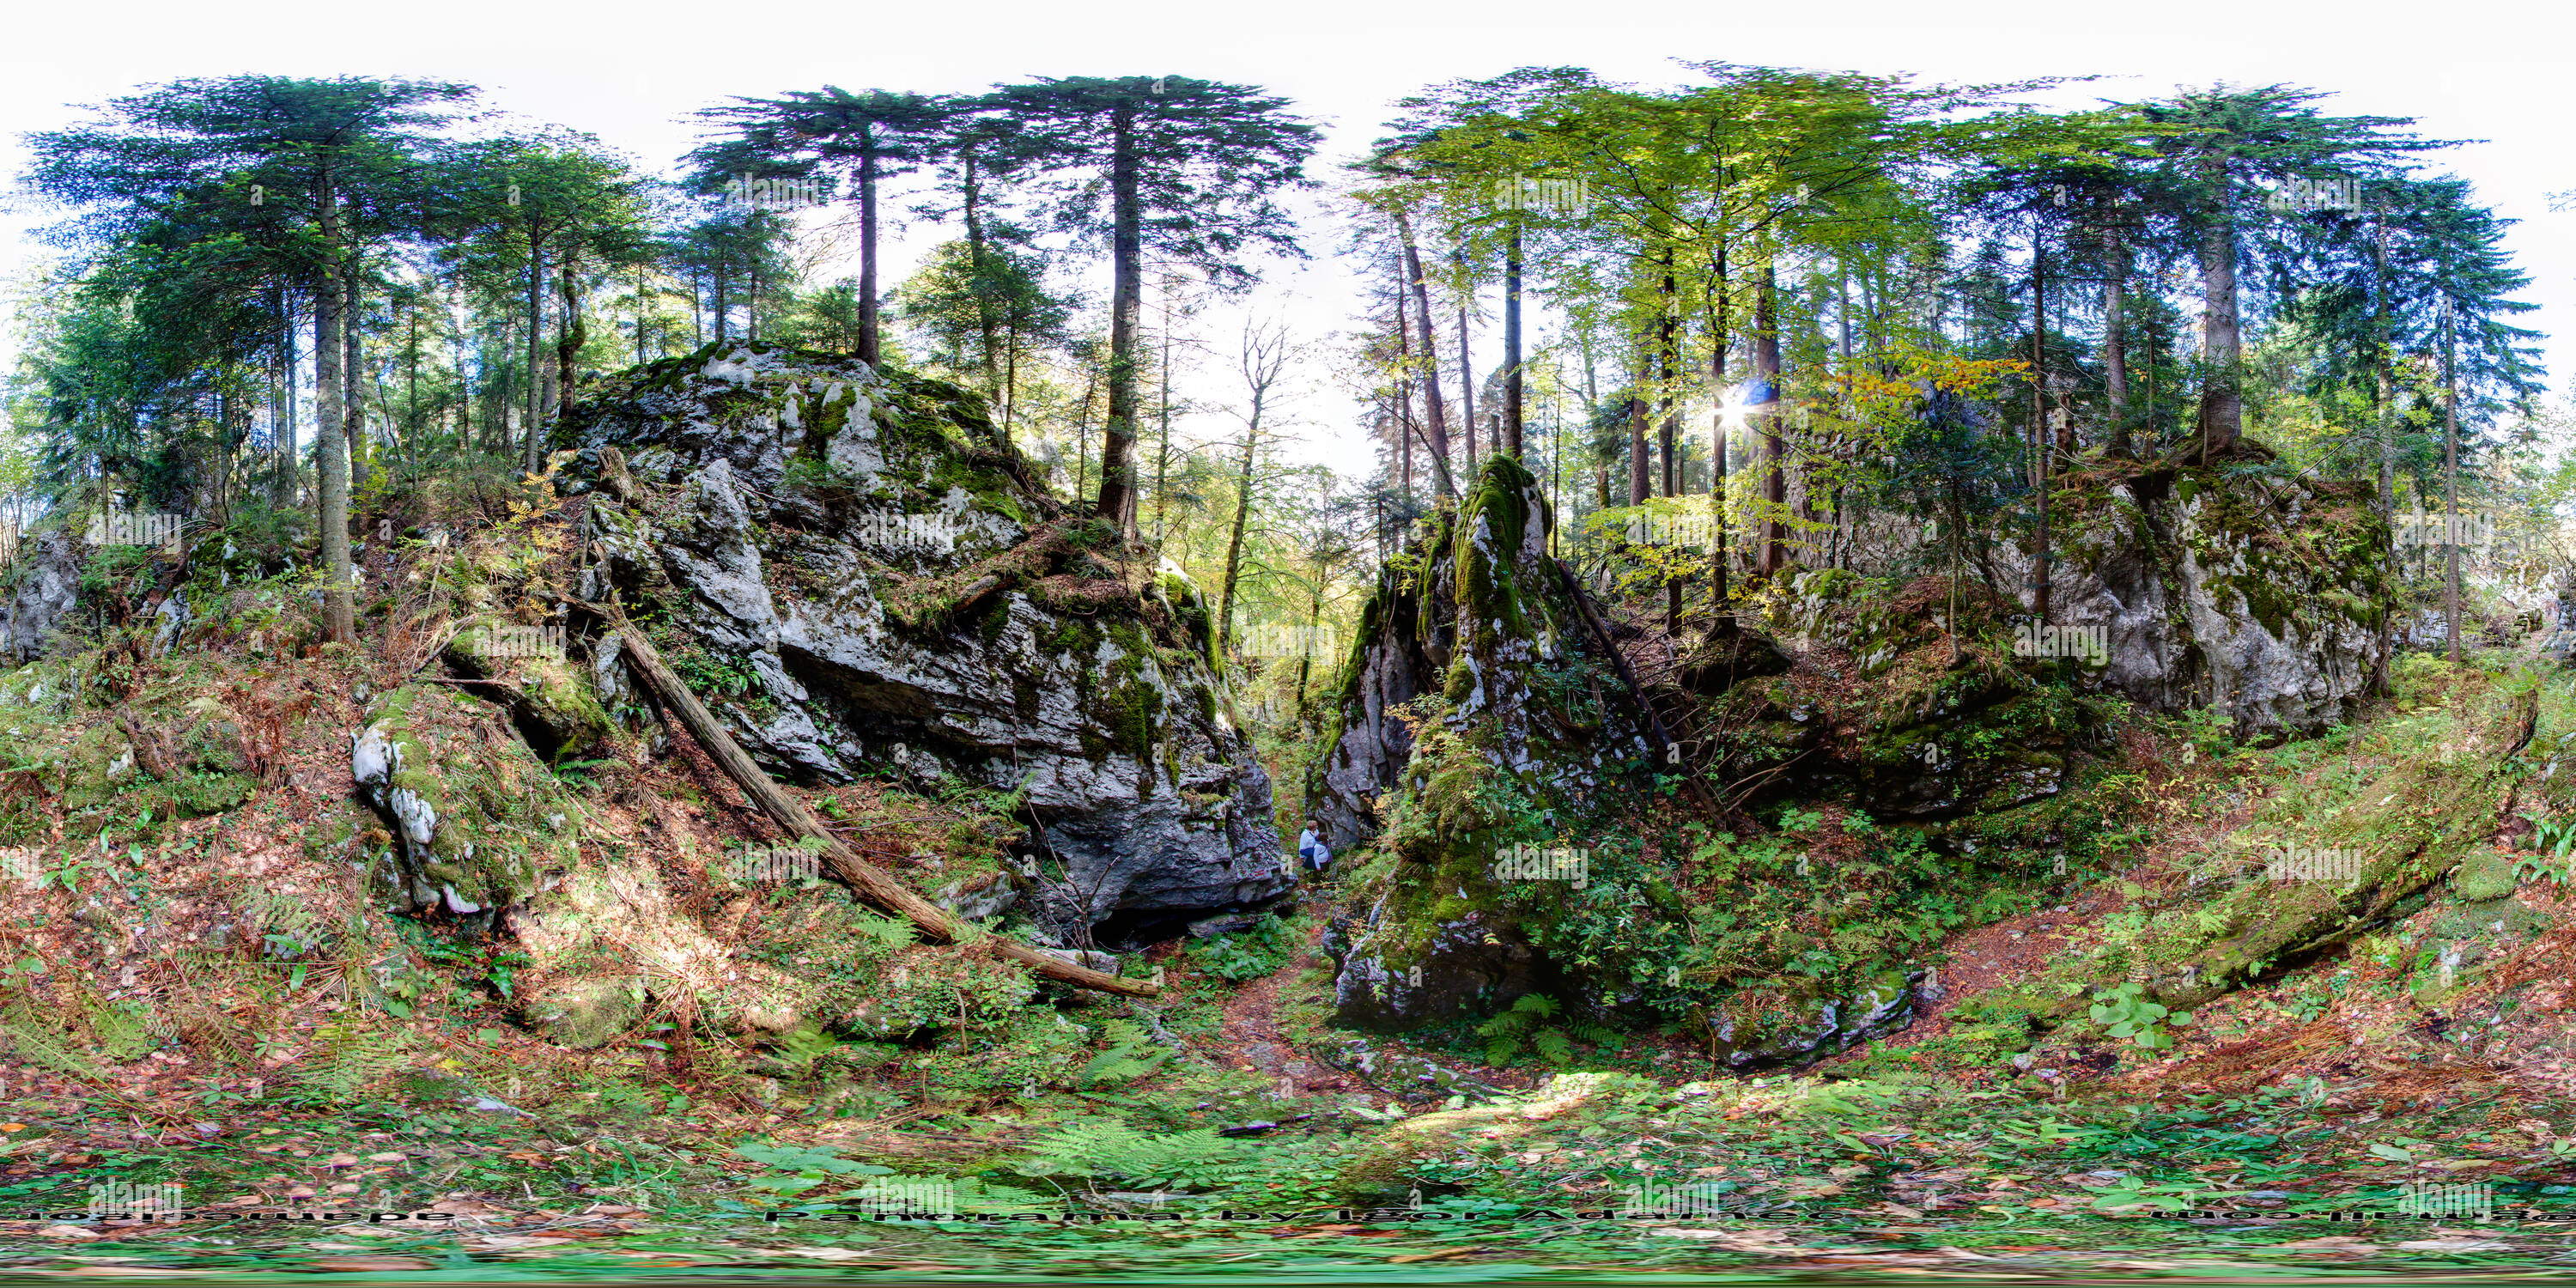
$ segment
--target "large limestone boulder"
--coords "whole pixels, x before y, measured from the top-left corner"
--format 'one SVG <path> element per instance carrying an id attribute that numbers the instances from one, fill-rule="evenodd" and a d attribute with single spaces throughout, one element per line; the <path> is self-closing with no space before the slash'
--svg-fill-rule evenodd
<path id="1" fill-rule="evenodd" d="M 573 840 L 579 809 L 541 762 L 500 724 L 490 706 L 438 685 L 414 684 L 387 693 L 374 704 L 350 751 L 352 775 L 362 798 L 379 813 L 393 836 L 389 884 L 393 901 L 401 909 L 457 918 L 478 929 L 492 928 L 505 911 L 533 896 L 549 872 L 559 875 L 571 868 L 577 851 Z"/>
<path id="2" fill-rule="evenodd" d="M 2161 711 L 2208 705 L 2226 713 L 2240 737 L 2267 738 L 2313 733 L 2349 719 L 2385 677 L 2394 596 L 2389 526 L 2374 510 L 2370 485 L 2222 468 L 2147 469 L 2061 494 L 2052 577 L 2050 626 L 2107 633 L 2109 660 L 2087 682 Z M 2246 459 L 2260 466 L 2265 454 L 2249 447 Z"/>
<path id="3" fill-rule="evenodd" d="M 71 623 L 78 604 L 78 587 L 83 561 L 83 549 L 78 534 L 61 528 L 33 534 L 21 543 L 14 562 L 14 583 L 0 602 L 0 648 L 12 662 L 25 662 L 63 652 L 58 634 Z"/>
<path id="4" fill-rule="evenodd" d="M 580 589 L 593 600 L 613 594 L 657 629 L 662 650 L 763 766 L 792 780 L 840 782 L 886 773 L 923 789 L 972 788 L 1003 794 L 1030 831 L 1022 852 L 1040 874 L 1016 907 L 1038 939 L 1140 938 L 1216 912 L 1261 906 L 1291 889 L 1272 816 L 1272 787 L 1206 658 L 1206 606 L 1184 576 L 1151 567 L 1110 529 L 1048 497 L 967 394 L 943 383 L 878 371 L 851 358 L 731 343 L 651 365 L 565 413 L 555 441 L 575 453 L 572 489 L 588 495 L 584 542 L 598 554 Z"/>
<path id="5" fill-rule="evenodd" d="M 1560 900 L 1547 912 L 1524 906 L 1531 893 L 1496 873 L 1496 856 L 1520 845 L 1567 846 L 1622 789 L 1637 785 L 1654 757 L 1646 718 L 1585 626 L 1572 586 L 1547 550 L 1548 508 L 1544 493 L 1515 459 L 1489 461 L 1463 507 L 1442 517 L 1411 558 L 1386 577 L 1368 607 L 1329 749 L 1309 785 L 1309 800 L 1340 847 L 1366 842 L 1392 865 L 1368 883 L 1325 938 L 1337 966 L 1337 1012 L 1344 1023 L 1391 1030 L 1492 1009 L 1532 990 L 1595 997 L 1599 987 L 1571 982 L 1544 944 L 1550 929 L 1584 915 Z"/>
<path id="6" fill-rule="evenodd" d="M 1516 460 L 1496 458 L 1459 512 L 1442 515 L 1411 557 L 1389 565 L 1363 612 L 1335 722 L 1308 796 L 1331 844 L 1344 848 L 1378 834 L 1414 760 L 1421 699 L 1439 708 L 1443 728 L 1472 729 L 1485 766 L 1535 801 L 1577 801 L 1632 779 L 1652 754 L 1646 718 L 1587 631 L 1572 588 L 1546 547 L 1553 518 L 1543 492 Z M 1605 677 L 1608 687 L 1597 711 L 1569 709 L 1578 687 L 1587 699 Z"/>

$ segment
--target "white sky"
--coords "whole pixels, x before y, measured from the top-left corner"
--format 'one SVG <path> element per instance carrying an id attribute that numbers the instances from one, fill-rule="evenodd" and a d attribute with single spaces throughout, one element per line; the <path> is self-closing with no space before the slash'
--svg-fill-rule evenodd
<path id="1" fill-rule="evenodd" d="M 2483 139 L 2443 160 L 2518 225 L 2509 242 L 2535 284 L 2521 297 L 2543 306 L 2523 323 L 2554 335 L 2547 343 L 2554 389 L 2575 364 L 2576 290 L 2576 213 L 2551 214 L 2545 194 L 2576 188 L 2576 159 L 2564 142 L 2569 8 L 2459 0 L 2439 6 L 2234 0 L 2177 4 L 1966 3 L 1715 4 L 1644 0 L 1601 6 L 1498 0 L 1305 0 L 1291 5 L 994 1 L 972 5 L 790 0 L 731 6 L 465 1 L 428 6 L 134 1 L 113 6 L 41 4 L 14 11 L 0 85 L 0 168 L 14 175 L 25 163 L 19 135 L 81 119 L 77 109 L 150 82 L 231 73 L 405 75 L 480 84 L 491 106 L 589 131 L 653 168 L 668 165 L 694 136 L 686 114 L 727 97 L 822 85 L 965 93 L 1034 75 L 1187 75 L 1267 86 L 1328 127 L 1320 177 L 1377 135 L 1388 102 L 1425 84 L 1535 64 L 1584 65 L 1613 78 L 1656 84 L 1679 80 L 1672 58 L 1917 75 L 1928 80 L 1973 81 L 2097 73 L 2115 77 L 2064 99 L 2157 95 L 2179 84 L 2288 82 L 2337 92 L 2321 111 L 2415 116 L 2428 137 Z M 1348 267 L 1330 260 L 1336 237 L 1318 228 L 1310 266 L 1278 270 L 1254 309 L 1284 313 L 1303 339 L 1320 342 L 1347 322 L 1356 299 Z M 1367 461 L 1349 403 L 1315 371 L 1289 412 L 1303 422 L 1303 455 L 1355 471 Z M 0 270 L 15 274 L 34 253 L 26 211 L 0 213 Z M 1234 396 L 1220 360 L 1183 388 L 1211 402 Z M 1240 327 L 1239 316 L 1210 315 L 1204 333 L 1222 352 Z M 1497 353 L 1491 325 L 1478 338 L 1479 379 Z M 1228 419 L 1199 420 L 1202 435 L 1231 432 Z M 905 250 L 953 234 L 923 227 Z"/>

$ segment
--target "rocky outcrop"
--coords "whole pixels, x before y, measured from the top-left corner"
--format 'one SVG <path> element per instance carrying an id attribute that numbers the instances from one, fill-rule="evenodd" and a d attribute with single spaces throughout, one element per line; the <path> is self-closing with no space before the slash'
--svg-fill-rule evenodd
<path id="1" fill-rule="evenodd" d="M 77 533 L 58 529 L 39 532 L 20 544 L 13 566 L 14 584 L 0 604 L 0 647 L 14 664 L 30 661 L 59 652 L 58 632 L 68 624 L 78 603 L 77 591 L 84 553 Z"/>
<path id="2" fill-rule="evenodd" d="M 1653 753 L 1646 717 L 1593 636 L 1575 590 L 1546 548 L 1551 516 L 1542 490 L 1515 459 L 1490 460 L 1462 508 L 1443 516 L 1412 557 L 1385 576 L 1367 608 L 1328 750 L 1309 785 L 1309 800 L 1337 847 L 1364 840 L 1393 855 L 1394 867 L 1329 931 L 1325 945 L 1336 961 L 1337 1014 L 1348 1024 L 1389 1030 L 1489 1009 L 1530 991 L 1564 988 L 1567 981 L 1532 929 L 1547 920 L 1511 904 L 1509 881 L 1494 874 L 1496 854 L 1518 844 L 1564 844 L 1604 814 L 1621 789 L 1640 783 Z"/>
<path id="3" fill-rule="evenodd" d="M 451 917 L 479 930 L 492 929 L 504 913 L 534 896 L 550 871 L 558 878 L 574 865 L 573 823 L 580 809 L 529 751 L 492 722 L 490 707 L 435 685 L 408 685 L 379 698 L 352 744 L 350 768 L 361 797 L 374 808 L 392 833 L 391 871 L 385 880 L 397 908 Z"/>
<path id="4" fill-rule="evenodd" d="M 1386 822 L 1384 795 L 1404 781 L 1416 752 L 1417 700 L 1431 698 L 1444 728 L 1473 731 L 1484 764 L 1533 800 L 1583 800 L 1642 768 L 1651 751 L 1646 719 L 1588 633 L 1572 587 L 1546 548 L 1553 519 L 1541 488 L 1515 461 L 1501 457 L 1489 465 L 1463 509 L 1442 517 L 1410 559 L 1389 566 L 1363 612 L 1332 729 L 1308 796 L 1329 844 L 1340 849 L 1373 837 Z"/>
<path id="5" fill-rule="evenodd" d="M 2052 570 L 2051 626 L 2108 633 L 2108 662 L 2086 681 L 2160 711 L 2207 705 L 2225 712 L 2240 736 L 2262 738 L 2311 733 L 2350 719 L 2383 678 L 2388 661 L 2387 619 L 2394 602 L 2388 524 L 2376 514 L 2367 483 L 2339 483 L 2250 468 L 2142 472 L 2093 482 L 2062 494 L 2062 538 Z M 2260 449 L 2248 449 L 2251 465 L 2267 463 Z"/>
<path id="6" fill-rule="evenodd" d="M 1019 850 L 1037 874 L 1013 907 L 1040 940 L 1142 937 L 1218 911 L 1256 907 L 1287 892 L 1268 779 L 1208 665 L 1205 602 L 1176 568 L 1152 569 L 1110 529 L 1054 502 L 961 390 L 825 355 L 734 343 L 651 365 L 566 413 L 555 441 L 574 452 L 571 490 L 587 494 L 585 598 L 614 596 L 669 637 L 663 652 L 771 773 L 814 782 L 889 774 L 926 790 L 970 788 L 1000 794 L 1030 830 Z"/>
<path id="7" fill-rule="evenodd" d="M 1697 711 L 1703 748 L 1731 779 L 1753 783 L 1747 802 L 1815 797 L 1845 798 L 1874 818 L 1929 822 L 2004 811 L 2060 793 L 2088 718 L 2066 687 L 2045 682 L 2083 670 L 2087 660 L 2016 657 L 2013 632 L 2032 626 L 2007 600 L 1973 581 L 1926 576 L 1905 584 L 1828 569 L 1793 573 L 1762 589 L 1750 613 L 1788 649 L 1813 659 L 1805 671 L 1737 679 Z"/>

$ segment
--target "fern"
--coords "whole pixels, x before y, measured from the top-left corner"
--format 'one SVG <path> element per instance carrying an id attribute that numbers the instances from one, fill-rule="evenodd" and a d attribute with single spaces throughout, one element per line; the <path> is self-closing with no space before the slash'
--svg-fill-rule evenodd
<path id="1" fill-rule="evenodd" d="M 865 936 L 890 953 L 912 945 L 916 941 L 915 928 L 911 923 L 895 918 L 871 914 L 849 917 L 848 926 L 852 932 Z"/>
<path id="2" fill-rule="evenodd" d="M 1594 1026 L 1576 1024 L 1571 1032 L 1567 1027 L 1541 1023 L 1558 1015 L 1562 1007 L 1554 1000 L 1538 993 L 1522 995 L 1510 1008 L 1477 1027 L 1475 1032 L 1488 1039 L 1484 1062 L 1504 1067 L 1525 1050 L 1531 1050 L 1552 1065 L 1564 1066 L 1573 1056 L 1573 1042 L 1579 1035 L 1588 1041 L 1600 1041 L 1589 1035 L 1603 1031 Z"/>
<path id="3" fill-rule="evenodd" d="M 1175 1053 L 1168 1048 L 1156 1049 L 1140 1025 L 1128 1020 L 1110 1020 L 1103 1027 L 1112 1046 L 1092 1058 L 1077 1075 L 1074 1086 L 1114 1086 L 1146 1076 L 1170 1060 Z"/>
<path id="4" fill-rule="evenodd" d="M 97 1050 L 111 1059 L 122 1062 L 140 1059 L 158 1046 L 149 1013 L 144 1006 L 134 1003 L 109 1003 L 94 1000 L 89 1005 L 87 1020 Z"/>
<path id="5" fill-rule="evenodd" d="M 317 1056 L 299 1079 L 306 1086 L 336 1101 L 354 1100 L 364 1089 L 403 1068 L 408 1038 L 402 1034 L 369 1030 L 348 1024 L 332 1024 L 316 1029 Z"/>
<path id="6" fill-rule="evenodd" d="M 1022 1174 L 1036 1176 L 1113 1177 L 1136 1183 L 1159 1182 L 1170 1186 L 1193 1187 L 1225 1183 L 1247 1164 L 1251 1152 L 1245 1144 L 1221 1137 L 1211 1127 L 1151 1137 L 1110 1119 L 1082 1120 L 1032 1142 L 1026 1161 L 1015 1166 Z"/>
<path id="7" fill-rule="evenodd" d="M 40 1024 L 22 1008 L 15 1009 L 4 1019 L 0 1019 L 0 1037 L 5 1037 L 11 1050 L 23 1059 L 94 1082 L 104 1083 L 108 1080 L 98 1066 L 61 1041 L 58 1036 Z"/>

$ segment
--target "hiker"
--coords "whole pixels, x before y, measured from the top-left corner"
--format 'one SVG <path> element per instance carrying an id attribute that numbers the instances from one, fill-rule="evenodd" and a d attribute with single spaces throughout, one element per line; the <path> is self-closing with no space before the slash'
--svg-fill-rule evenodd
<path id="1" fill-rule="evenodd" d="M 1299 856 L 1310 870 L 1320 874 L 1326 870 L 1331 858 L 1330 852 L 1321 842 L 1319 835 L 1319 822 L 1309 818 L 1299 838 L 1298 849 Z"/>

